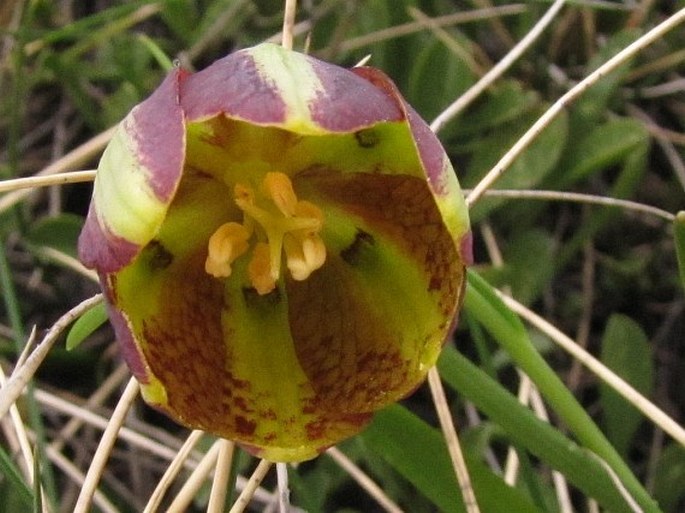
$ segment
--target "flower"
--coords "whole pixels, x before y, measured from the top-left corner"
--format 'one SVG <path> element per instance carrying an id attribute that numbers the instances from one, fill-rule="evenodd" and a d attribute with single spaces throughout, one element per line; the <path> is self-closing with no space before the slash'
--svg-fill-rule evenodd
<path id="1" fill-rule="evenodd" d="M 467 210 L 452 167 L 436 137 L 380 71 L 365 66 L 347 70 L 269 43 L 232 53 L 195 75 L 175 68 L 153 94 L 131 111 L 118 127 L 99 164 L 91 205 L 79 242 L 79 255 L 84 264 L 97 270 L 124 358 L 140 383 L 144 399 L 184 425 L 237 441 L 256 455 L 275 461 L 305 460 L 361 430 L 375 411 L 406 396 L 422 382 L 453 327 L 462 299 L 471 244 Z"/>

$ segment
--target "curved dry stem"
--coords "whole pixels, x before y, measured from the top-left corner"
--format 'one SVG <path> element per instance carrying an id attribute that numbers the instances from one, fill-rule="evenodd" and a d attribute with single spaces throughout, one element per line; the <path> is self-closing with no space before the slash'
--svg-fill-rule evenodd
<path id="1" fill-rule="evenodd" d="M 128 368 L 123 363 L 109 375 L 98 389 L 91 394 L 84 405 L 84 409 L 89 410 L 99 405 L 115 391 L 129 374 Z M 85 422 L 77 417 L 73 417 L 65 426 L 61 428 L 48 447 L 59 452 L 62 449 L 67 440 L 71 439 Z"/>
<path id="2" fill-rule="evenodd" d="M 478 82 L 462 95 L 446 109 L 441 114 L 437 116 L 430 126 L 434 132 L 438 132 L 451 120 L 455 117 L 478 97 L 514 63 L 535 41 L 551 22 L 564 4 L 566 0 L 556 0 L 550 8 L 536 24 L 516 46 L 501 60 L 478 80 Z"/>
<path id="3" fill-rule="evenodd" d="M 290 501 L 290 494 L 287 464 L 285 463 L 276 463 L 278 498 L 279 513 L 289 513 L 291 508 Z"/>
<path id="4" fill-rule="evenodd" d="M 216 441 L 198 464 L 169 507 L 166 513 L 181 513 L 185 512 L 192 501 L 214 467 L 220 451 L 220 441 Z"/>
<path id="5" fill-rule="evenodd" d="M 211 490 L 207 509 L 207 513 L 223 513 L 227 494 L 228 485 L 235 447 L 234 442 L 227 440 L 221 440 L 217 463 Z"/>
<path id="6" fill-rule="evenodd" d="M 79 495 L 76 505 L 74 509 L 74 513 L 88 513 L 93 496 L 110 455 L 113 447 L 117 440 L 117 435 L 133 402 L 137 397 L 139 390 L 139 385 L 135 378 L 131 378 L 124 391 L 101 438 L 90 465 L 82 488 Z"/>
<path id="7" fill-rule="evenodd" d="M 519 315 L 547 336 L 558 345 L 579 361 L 589 370 L 627 400 L 636 408 L 679 443 L 685 447 L 685 429 L 676 422 L 664 412 L 616 374 L 554 326 L 511 297 L 498 292 L 498 295 L 507 306 L 514 312 Z"/>
<path id="8" fill-rule="evenodd" d="M 509 4 L 511 5 L 496 6 L 451 14 L 432 18 L 432 22 L 435 26 L 443 27 L 506 16 L 520 14 L 526 11 L 526 6 L 522 4 Z M 341 43 L 339 49 L 344 52 L 366 47 L 376 43 L 416 33 L 425 29 L 425 23 L 419 21 L 415 21 L 398 25 L 359 36 L 349 39 Z"/>
<path id="9" fill-rule="evenodd" d="M 428 373 L 428 380 L 432 396 L 444 436 L 446 440 L 448 450 L 462 494 L 462 499 L 468 513 L 479 513 L 480 511 L 474 492 L 452 417 L 439 374 L 437 368 L 433 366 Z"/>
<path id="10" fill-rule="evenodd" d="M 27 430 L 16 404 L 12 404 L 9 411 L 11 421 L 21 453 L 24 463 L 22 467 L 28 482 L 35 487 L 34 462 L 34 456 Z M 5 386 L 6 382 L 6 374 L 0 365 L 0 386 Z M 45 511 L 47 503 L 44 499 L 42 502 Z M 44 493 L 42 485 L 39 492 L 43 495 Z"/>
<path id="11" fill-rule="evenodd" d="M 685 20 L 685 7 L 658 25 L 634 42 L 626 47 L 598 68 L 565 94 L 550 107 L 509 150 L 478 184 L 466 198 L 467 205 L 471 208 L 509 167 L 514 161 L 562 111 L 590 87 L 639 52 L 660 38 Z"/>
<path id="12" fill-rule="evenodd" d="M 228 513 L 242 513 L 250 502 L 255 492 L 273 464 L 266 460 L 260 460 L 260 462 L 240 494 Z"/>
<path id="13" fill-rule="evenodd" d="M 39 175 L 28 177 L 12 179 L 0 181 L 0 193 L 15 191 L 23 189 L 30 189 L 34 188 L 86 182 L 95 180 L 96 170 L 85 170 L 83 171 L 76 171 L 65 173 L 61 173 L 53 175 Z"/>
<path id="14" fill-rule="evenodd" d="M 152 513 L 157 511 L 164 495 L 173 481 L 181 470 L 184 464 L 192 450 L 204 434 L 202 431 L 194 430 L 190 434 L 181 448 L 168 466 L 165 472 L 158 482 L 144 510 L 144 513 Z"/>
<path id="15" fill-rule="evenodd" d="M 632 201 L 588 194 L 546 190 L 531 190 L 491 189 L 483 192 L 483 196 L 517 199 L 522 199 L 571 202 L 597 205 L 620 208 L 625 210 L 647 214 L 658 217 L 670 223 L 675 220 L 675 215 L 669 212 L 656 207 Z M 466 194 L 473 190 L 465 189 Z"/>
<path id="16" fill-rule="evenodd" d="M 402 510 L 368 475 L 343 453 L 339 449 L 332 447 L 325 452 L 329 456 L 355 480 L 384 510 L 390 513 L 402 513 Z"/>
<path id="17" fill-rule="evenodd" d="M 112 127 L 82 144 L 45 168 L 34 176 L 44 176 L 62 173 L 71 169 L 78 168 L 88 163 L 90 160 L 98 155 L 110 140 L 114 133 L 116 127 Z M 21 201 L 33 192 L 33 189 L 23 189 L 9 193 L 0 199 L 0 213 L 4 212 Z"/>
<path id="18" fill-rule="evenodd" d="M 58 451 L 48 445 L 45 451 L 46 455 L 54 465 L 58 468 L 80 488 L 83 484 L 85 480 L 85 476 L 81 470 L 77 467 L 67 458 Z M 104 513 L 118 513 L 121 511 L 99 490 L 95 490 L 93 497 L 93 503 Z"/>
<path id="19" fill-rule="evenodd" d="M 293 31 L 295 23 L 297 4 L 297 0 L 285 0 L 284 15 L 282 38 L 282 46 L 288 50 L 292 50 L 293 46 Z"/>
<path id="20" fill-rule="evenodd" d="M 102 301 L 102 294 L 96 294 L 96 295 L 82 302 L 64 315 L 51 327 L 41 342 L 31 354 L 23 365 L 15 370 L 5 386 L 0 391 L 0 418 L 4 416 L 10 407 L 17 399 L 21 394 L 32 377 L 62 332 L 77 318 L 85 312 Z"/>

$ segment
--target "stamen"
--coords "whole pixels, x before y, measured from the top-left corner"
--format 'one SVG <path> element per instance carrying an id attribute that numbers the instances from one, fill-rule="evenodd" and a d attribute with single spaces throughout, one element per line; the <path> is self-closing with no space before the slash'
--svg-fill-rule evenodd
<path id="1" fill-rule="evenodd" d="M 268 172 L 263 181 L 263 188 L 267 197 L 271 198 L 278 209 L 287 217 L 292 217 L 295 213 L 296 208 L 298 201 L 292 186 L 292 183 L 288 176 L 283 173 L 275 172 Z"/>
<path id="2" fill-rule="evenodd" d="M 231 276 L 231 262 L 247 251 L 249 238 L 255 233 L 258 238 L 248 268 L 249 281 L 261 296 L 275 290 L 280 274 L 282 255 L 285 251 L 286 263 L 293 279 L 300 281 L 307 279 L 311 273 L 323 265 L 326 258 L 326 248 L 318 233 L 322 229 L 324 217 L 322 211 L 313 203 L 298 200 L 289 177 L 281 172 L 268 172 L 261 183 L 261 192 L 272 204 L 259 205 L 254 190 L 247 185 L 239 183 L 234 188 L 235 203 L 244 213 L 243 224 L 225 223 L 210 238 L 208 255 L 205 268 L 208 273 L 218 278 Z"/>
<path id="3" fill-rule="evenodd" d="M 217 278 L 230 276 L 231 272 L 231 265 L 234 260 L 246 252 L 248 248 L 248 241 L 250 234 L 244 226 L 234 222 L 230 222 L 222 225 L 216 230 L 210 238 L 208 244 L 208 254 L 205 264 L 205 271 L 209 274 Z"/>

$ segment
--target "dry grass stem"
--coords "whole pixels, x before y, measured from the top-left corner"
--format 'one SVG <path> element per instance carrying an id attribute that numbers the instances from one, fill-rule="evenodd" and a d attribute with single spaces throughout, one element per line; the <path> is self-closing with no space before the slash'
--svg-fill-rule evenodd
<path id="1" fill-rule="evenodd" d="M 12 404 L 9 411 L 11 422 L 21 453 L 23 460 L 22 468 L 29 483 L 35 486 L 34 463 L 34 457 L 33 452 L 27 431 L 18 408 L 16 404 Z M 0 365 L 0 386 L 4 387 L 7 381 L 4 371 Z M 44 499 L 42 502 L 45 508 L 47 504 Z M 42 486 L 41 493 L 43 493 Z"/>
<path id="2" fill-rule="evenodd" d="M 288 473 L 287 464 L 285 463 L 276 463 L 277 481 L 278 496 L 277 498 L 279 513 L 289 513 L 291 508 L 290 501 L 290 494 Z"/>
<path id="3" fill-rule="evenodd" d="M 567 481 L 562 473 L 552 469 L 552 478 L 554 485 L 556 496 L 560 509 L 560 513 L 573 513 L 573 508 Z M 537 417 L 549 423 L 550 419 L 542 398 L 537 388 L 531 381 L 530 394 L 530 402 L 533 410 Z M 523 378 L 529 381 L 531 380 L 526 376 Z"/>
<path id="4" fill-rule="evenodd" d="M 461 12 L 432 18 L 432 22 L 435 26 L 442 27 L 455 25 L 487 19 L 520 14 L 526 11 L 525 5 L 521 4 L 512 4 L 483 9 L 479 9 L 465 12 Z M 425 30 L 425 23 L 418 21 L 414 21 L 391 27 L 360 36 L 351 38 L 343 42 L 338 49 L 341 51 L 350 51 L 365 47 L 380 42 L 408 35 Z"/>
<path id="5" fill-rule="evenodd" d="M 454 55 L 458 56 L 475 75 L 480 76 L 485 75 L 485 70 L 476 60 L 473 56 L 474 50 L 471 46 L 465 47 L 443 28 L 433 22 L 432 18 L 426 15 L 418 9 L 413 7 L 408 7 L 407 10 L 409 14 L 426 28 L 432 32 L 435 38 L 444 44 Z"/>
<path id="6" fill-rule="evenodd" d="M 402 509 L 383 491 L 381 487 L 372 480 L 368 475 L 343 453 L 339 449 L 332 447 L 325 452 L 329 456 L 355 480 L 379 505 L 384 510 L 390 513 L 402 513 Z"/>
<path id="7" fill-rule="evenodd" d="M 585 78 L 555 102 L 526 132 L 506 153 L 476 186 L 466 198 L 467 205 L 471 207 L 481 198 L 486 190 L 490 189 L 495 182 L 509 167 L 514 161 L 561 112 L 590 87 L 639 52 L 660 38 L 685 20 L 685 8 L 677 12 L 655 27 L 631 44 L 627 46 Z"/>
<path id="8" fill-rule="evenodd" d="M 288 50 L 292 50 L 293 46 L 293 30 L 295 23 L 297 4 L 297 0 L 285 0 L 284 15 L 282 38 L 282 46 Z"/>
<path id="9" fill-rule="evenodd" d="M 57 321 L 53 325 L 49 330 L 41 342 L 26 360 L 25 364 L 15 370 L 11 377 L 6 384 L 0 391 L 0 418 L 4 416 L 12 404 L 17 400 L 56 341 L 63 331 L 76 319 L 84 312 L 96 305 L 102 301 L 102 294 L 96 294 L 96 295 L 82 302 L 65 314 Z"/>
<path id="10" fill-rule="evenodd" d="M 504 198 L 571 202 L 620 208 L 625 210 L 652 215 L 671 223 L 675 220 L 675 215 L 669 212 L 656 207 L 632 201 L 588 194 L 558 191 L 540 190 L 491 189 L 483 192 L 483 196 Z M 464 192 L 467 194 L 473 190 L 465 189 Z"/>
<path id="11" fill-rule="evenodd" d="M 48 446 L 45 451 L 47 456 L 54 465 L 58 468 L 80 488 L 83 484 L 85 480 L 85 476 L 81 470 L 69 459 L 53 448 Z M 100 490 L 95 490 L 93 497 L 93 504 L 97 506 L 104 513 L 120 513 L 120 511 Z"/>
<path id="12" fill-rule="evenodd" d="M 477 98 L 513 64 L 535 41 L 551 22 L 564 4 L 566 0 L 556 0 L 547 12 L 516 46 L 492 68 L 479 79 L 477 83 L 468 90 L 436 117 L 430 126 L 433 131 L 438 132 Z"/>
<path id="13" fill-rule="evenodd" d="M 606 471 L 618 491 L 625 500 L 633 513 L 644 513 L 644 510 L 643 510 L 625 487 L 610 465 L 596 454 L 594 452 L 588 451 L 589 455 L 595 458 Z"/>
<path id="14" fill-rule="evenodd" d="M 207 513 L 223 513 L 225 505 L 235 446 L 234 442 L 227 440 L 219 440 L 220 448 L 208 505 L 207 509 Z"/>
<path id="15" fill-rule="evenodd" d="M 181 470 L 191 451 L 204 434 L 201 430 L 193 430 L 168 466 L 163 475 L 158 482 L 144 510 L 144 513 L 152 513 L 157 511 L 164 495 Z"/>
<path id="16" fill-rule="evenodd" d="M 107 428 L 108 419 L 91 411 L 87 408 L 76 405 L 72 400 L 63 399 L 38 388 L 35 392 L 35 397 L 38 402 L 61 413 L 69 415 L 99 429 L 103 430 Z M 127 427 L 122 427 L 118 434 L 120 439 L 138 448 L 149 452 L 154 455 L 167 460 L 172 461 L 177 454 L 175 450 L 171 448 L 166 444 L 158 442 Z"/>
<path id="17" fill-rule="evenodd" d="M 51 261 L 75 272 L 87 278 L 92 281 L 96 282 L 99 280 L 96 272 L 85 267 L 80 261 L 73 257 L 51 247 L 45 246 L 38 248 L 37 252 L 43 257 Z"/>
<path id="18" fill-rule="evenodd" d="M 242 513 L 250 502 L 255 492 L 271 467 L 272 463 L 266 460 L 260 460 L 259 464 L 251 476 L 230 510 L 229 513 Z"/>
<path id="19" fill-rule="evenodd" d="M 182 513 L 186 511 L 189 505 L 195 497 L 202 486 L 205 482 L 215 466 L 221 446 L 219 439 L 212 446 L 209 450 L 203 457 L 200 462 L 191 474 L 167 510 L 167 513 Z"/>
<path id="20" fill-rule="evenodd" d="M 679 443 L 685 447 L 685 429 L 659 408 L 598 360 L 550 323 L 545 320 L 514 299 L 501 293 L 497 294 L 509 308 L 547 336 L 558 345 L 579 361 L 588 369 L 627 400 L 636 408 Z"/>
<path id="21" fill-rule="evenodd" d="M 467 513 L 479 513 L 480 510 L 475 496 L 471 481 L 461 448 L 450 410 L 437 368 L 433 367 L 428 373 L 428 381 L 430 388 L 432 397 L 440 423 L 447 445 L 448 450 L 459 485 L 462 495 L 462 499 L 466 509 Z"/>
<path id="22" fill-rule="evenodd" d="M 110 140 L 116 128 L 112 127 L 92 138 L 49 165 L 39 172 L 36 176 L 43 176 L 61 173 L 83 166 L 98 155 Z M 0 213 L 4 212 L 34 192 L 34 189 L 22 189 L 10 193 L 0 198 Z"/>
<path id="23" fill-rule="evenodd" d="M 113 393 L 118 390 L 118 388 L 129 375 L 129 371 L 127 366 L 122 364 L 109 374 L 103 382 L 88 398 L 83 407 L 86 410 L 90 410 L 95 407 L 100 405 Z M 62 449 L 67 440 L 72 438 L 84 423 L 82 419 L 74 417 L 61 428 L 48 447 L 58 451 Z"/>
<path id="24" fill-rule="evenodd" d="M 74 509 L 74 513 L 86 513 L 90 510 L 90 506 L 92 499 L 113 447 L 117 440 L 117 435 L 133 402 L 137 397 L 139 390 L 138 382 L 133 378 L 131 378 L 122 394 L 120 399 L 104 432 L 99 443 L 87 472 L 85 480 Z"/>
<path id="25" fill-rule="evenodd" d="M 30 188 L 35 188 L 59 185 L 64 185 L 72 183 L 79 183 L 93 181 L 96 174 L 96 170 L 86 170 L 82 171 L 76 171 L 52 175 L 40 176 L 42 175 L 0 181 L 0 193 Z"/>

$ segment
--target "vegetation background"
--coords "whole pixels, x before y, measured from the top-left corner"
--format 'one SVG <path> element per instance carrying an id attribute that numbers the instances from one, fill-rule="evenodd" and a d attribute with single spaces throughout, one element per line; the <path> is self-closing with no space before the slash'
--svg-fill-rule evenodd
<path id="1" fill-rule="evenodd" d="M 685 206 L 685 33 L 681 25 L 598 82 L 556 118 L 506 172 L 495 188 L 513 190 L 506 196 L 487 195 L 471 208 L 476 256 L 459 330 L 447 346 L 439 365 L 481 512 L 659 511 L 676 513 L 685 509 L 685 450 L 679 429 L 685 418 L 685 303 L 676 254 L 685 237 L 684 220 L 673 216 Z M 280 0 L 187 0 L 143 1 L 3 0 L 0 10 L 0 178 L 8 181 L 0 200 L 0 365 L 8 378 L 33 332 L 38 339 L 66 312 L 99 290 L 75 258 L 75 243 L 91 195 L 88 183 L 19 190 L 14 178 L 95 167 L 105 136 L 101 136 L 159 84 L 175 59 L 188 69 L 201 69 L 229 52 L 279 36 L 284 6 Z M 550 1 L 512 3 L 487 0 L 303 0 L 298 5 L 295 48 L 348 67 L 365 57 L 393 78 L 406 97 L 429 123 L 492 69 L 550 8 Z M 106 325 L 69 351 L 62 336 L 46 357 L 12 412 L 0 418 L 0 512 L 73 510 L 107 422 L 129 377 Z M 602 63 L 657 24 L 685 8 L 685 1 L 569 1 L 529 50 L 492 85 L 438 132 L 465 188 L 473 188 L 508 149 L 553 102 Z M 293 507 L 309 511 L 475 511 L 464 505 L 427 385 L 406 401 L 379 414 L 368 430 L 318 459 L 288 469 Z M 142 512 L 188 433 L 137 401 L 126 417 L 126 426 L 106 463 L 92 511 Z M 659 418 L 649 418 L 556 344 L 560 336 L 526 325 L 493 293 L 499 287 L 576 341 L 668 414 L 676 427 L 669 430 Z M 161 511 L 206 511 L 210 501 L 212 476 L 189 488 L 183 485 L 216 441 L 200 436 L 162 500 Z M 517 368 L 529 374 L 546 399 L 551 425 L 516 400 L 523 382 Z M 231 463 L 227 510 L 257 463 L 241 452 Z M 257 491 L 250 509 L 274 511 L 274 477 L 270 475 Z M 371 497 L 345 463 L 352 463 L 379 484 L 384 495 Z M 604 198 L 624 199 L 657 209 L 625 204 L 597 205 Z M 36 464 L 21 448 L 22 430 L 28 436 Z M 560 199 L 544 190 L 593 195 Z"/>

